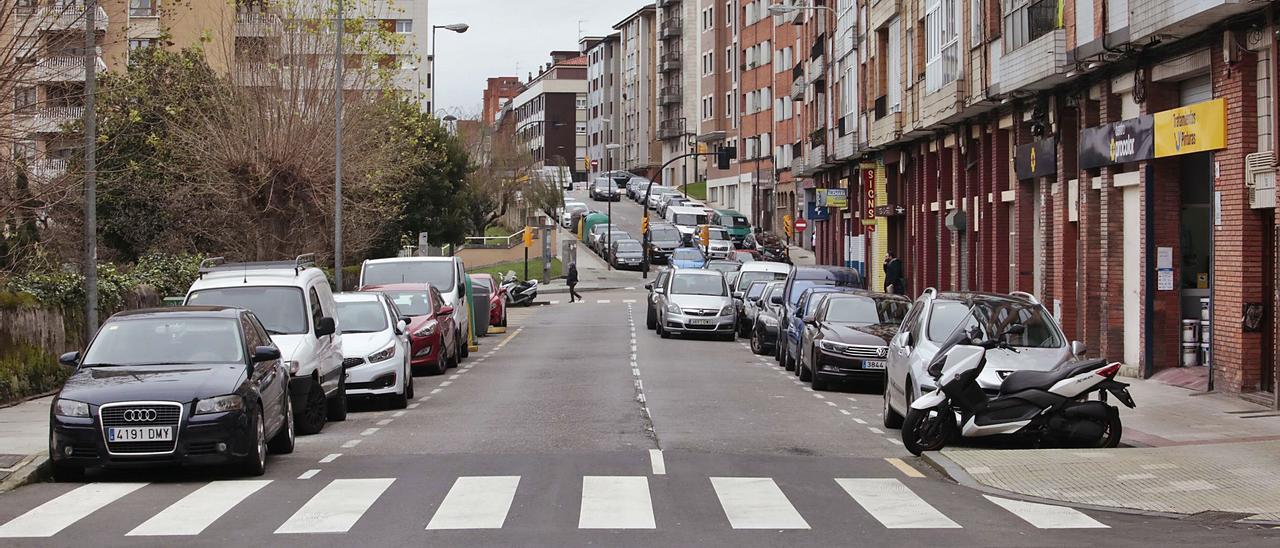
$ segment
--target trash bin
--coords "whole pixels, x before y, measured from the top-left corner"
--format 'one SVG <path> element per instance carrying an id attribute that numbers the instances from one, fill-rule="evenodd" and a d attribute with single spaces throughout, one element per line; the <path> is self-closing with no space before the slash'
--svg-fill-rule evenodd
<path id="1" fill-rule="evenodd" d="M 490 316 L 490 291 L 486 284 L 480 283 L 472 283 L 472 325 L 476 337 L 487 336 Z"/>

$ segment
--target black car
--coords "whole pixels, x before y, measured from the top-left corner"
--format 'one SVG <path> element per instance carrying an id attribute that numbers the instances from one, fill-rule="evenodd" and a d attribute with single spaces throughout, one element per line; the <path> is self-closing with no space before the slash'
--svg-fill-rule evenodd
<path id="1" fill-rule="evenodd" d="M 52 403 L 50 418 L 50 452 L 55 478 L 73 480 L 82 477 L 86 467 L 123 468 L 171 464 L 194 465 L 234 463 L 251 476 L 265 473 L 266 452 L 291 453 L 294 446 L 294 429 L 288 389 L 289 374 L 278 350 L 257 318 L 249 310 L 221 307 L 178 307 L 121 312 L 106 320 L 85 351 L 64 354 L 59 361 L 75 369 Z"/>
<path id="2" fill-rule="evenodd" d="M 813 390 L 825 390 L 833 380 L 865 380 L 875 382 L 877 389 L 884 380 L 888 346 L 911 305 L 911 301 L 904 296 L 862 291 L 821 294 L 815 309 L 805 318 L 798 363 L 800 381 L 811 381 Z"/>
<path id="3" fill-rule="evenodd" d="M 673 225 L 664 223 L 660 224 L 655 223 L 648 229 L 648 245 L 649 259 L 651 263 L 668 264 L 672 251 L 682 246 L 683 237 L 679 230 Z"/>
<path id="4" fill-rule="evenodd" d="M 750 332 L 750 345 L 753 352 L 760 355 L 774 353 L 779 336 L 784 304 L 783 294 L 784 282 L 776 281 L 769 283 L 760 297 L 753 302 L 755 319 Z"/>

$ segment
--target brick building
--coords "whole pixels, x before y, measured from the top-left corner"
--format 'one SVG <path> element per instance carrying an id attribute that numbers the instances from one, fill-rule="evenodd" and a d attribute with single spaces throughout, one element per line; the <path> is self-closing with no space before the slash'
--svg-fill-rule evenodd
<path id="1" fill-rule="evenodd" d="M 495 123 L 502 108 L 519 94 L 523 87 L 518 76 L 505 76 L 488 78 L 485 90 L 483 91 L 482 114 L 482 120 L 487 124 Z"/>

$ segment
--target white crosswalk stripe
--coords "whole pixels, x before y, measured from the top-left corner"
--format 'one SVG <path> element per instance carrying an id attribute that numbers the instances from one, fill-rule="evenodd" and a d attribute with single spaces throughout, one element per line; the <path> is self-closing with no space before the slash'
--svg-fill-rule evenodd
<path id="1" fill-rule="evenodd" d="M 959 528 L 960 526 L 923 500 L 897 479 L 889 478 L 840 478 L 835 481 L 865 510 L 887 528 L 896 529 L 939 528 Z"/>
<path id="2" fill-rule="evenodd" d="M 1014 500 L 984 495 L 986 499 L 1012 513 L 1032 525 L 1040 529 L 1107 528 L 1109 527 L 1072 508 Z"/>
<path id="3" fill-rule="evenodd" d="M 338 479 L 333 481 L 313 497 L 274 532 L 278 534 L 291 533 L 342 533 L 349 530 L 395 480 L 391 478 L 379 478 L 375 479 Z"/>
<path id="4" fill-rule="evenodd" d="M 146 483 L 94 483 L 79 487 L 65 494 L 55 498 L 0 526 L 0 538 L 50 537 L 100 509 L 133 492 L 147 485 Z"/>
<path id="5" fill-rule="evenodd" d="M 649 487 L 648 478 L 643 476 L 583 476 L 579 529 L 654 529 L 656 526 Z"/>
<path id="6" fill-rule="evenodd" d="M 772 478 L 712 477 L 710 480 L 728 520 L 734 529 L 809 529 L 809 525 L 790 502 Z"/>
<path id="7" fill-rule="evenodd" d="M 250 480 L 246 481 L 216 481 L 207 484 L 178 501 L 129 532 L 126 536 L 181 536 L 198 535 L 211 524 L 242 501 L 270 483 L 270 480 Z"/>
<path id="8" fill-rule="evenodd" d="M 503 526 L 515 495 L 520 480 L 520 476 L 496 476 L 480 477 L 459 477 L 425 529 L 498 529 Z"/>

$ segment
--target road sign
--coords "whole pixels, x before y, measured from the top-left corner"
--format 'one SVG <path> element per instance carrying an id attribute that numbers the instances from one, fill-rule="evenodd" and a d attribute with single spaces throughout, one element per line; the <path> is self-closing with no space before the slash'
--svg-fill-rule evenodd
<path id="1" fill-rule="evenodd" d="M 874 210 L 876 217 L 887 217 L 900 216 L 906 213 L 906 208 L 900 205 L 894 205 L 890 205 L 876 206 Z"/>
<path id="2" fill-rule="evenodd" d="M 800 218 L 795 221 L 794 225 L 796 231 L 801 232 L 805 231 L 808 227 L 808 223 L 805 218 Z"/>

